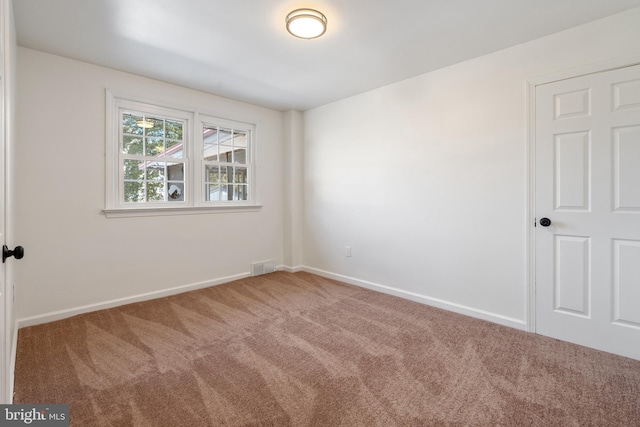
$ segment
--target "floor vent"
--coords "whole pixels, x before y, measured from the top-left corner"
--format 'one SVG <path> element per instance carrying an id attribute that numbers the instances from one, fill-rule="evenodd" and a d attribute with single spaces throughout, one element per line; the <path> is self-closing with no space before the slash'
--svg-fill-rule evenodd
<path id="1" fill-rule="evenodd" d="M 275 272 L 275 260 L 269 260 L 257 263 L 251 263 L 251 275 L 254 276 Z"/>

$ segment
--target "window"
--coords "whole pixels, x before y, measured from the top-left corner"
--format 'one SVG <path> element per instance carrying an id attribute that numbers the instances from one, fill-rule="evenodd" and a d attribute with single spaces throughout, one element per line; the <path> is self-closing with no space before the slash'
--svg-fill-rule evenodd
<path id="1" fill-rule="evenodd" d="M 206 123 L 202 125 L 203 139 L 203 164 L 205 176 L 205 201 L 240 201 L 247 200 L 249 195 L 249 186 L 248 182 L 249 166 L 247 154 L 248 150 L 248 139 L 251 133 L 245 129 L 239 129 L 223 127 L 213 124 Z"/>
<path id="2" fill-rule="evenodd" d="M 169 117 L 151 117 L 143 112 L 122 110 L 121 115 L 121 145 L 119 166 L 123 172 L 122 187 L 123 203 L 133 203 L 183 202 L 185 194 L 185 133 L 186 121 Z"/>
<path id="3" fill-rule="evenodd" d="M 254 125 L 208 116 L 195 111 L 186 111 L 157 106 L 149 103 L 116 98 L 107 91 L 107 199 L 105 213 L 110 214 L 121 212 L 179 211 L 198 210 L 209 208 L 233 208 L 256 207 L 253 158 L 255 129 Z"/>

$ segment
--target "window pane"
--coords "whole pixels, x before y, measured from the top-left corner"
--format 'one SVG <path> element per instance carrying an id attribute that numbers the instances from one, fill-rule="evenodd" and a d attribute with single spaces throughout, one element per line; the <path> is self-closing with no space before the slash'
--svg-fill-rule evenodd
<path id="1" fill-rule="evenodd" d="M 221 145 L 231 146 L 233 145 L 232 136 L 232 129 L 218 128 L 218 143 Z"/>
<path id="2" fill-rule="evenodd" d="M 143 179 L 144 171 L 144 162 L 130 159 L 124 159 L 124 166 L 123 175 L 125 180 L 139 180 Z"/>
<path id="3" fill-rule="evenodd" d="M 218 159 L 218 146 L 212 144 L 208 146 L 205 145 L 205 148 L 203 154 L 203 159 L 209 161 L 217 161 Z"/>
<path id="4" fill-rule="evenodd" d="M 140 202 L 144 201 L 144 182 L 124 182 L 124 202 Z"/>
<path id="5" fill-rule="evenodd" d="M 168 185 L 168 189 L 167 193 L 168 197 L 168 201 L 184 201 L 184 183 L 180 182 L 170 182 L 166 185 Z"/>
<path id="6" fill-rule="evenodd" d="M 217 159 L 213 159 L 211 160 L 216 160 L 222 162 L 232 162 L 233 155 L 232 150 L 233 152 L 233 148 L 229 146 L 222 146 L 222 145 L 218 147 L 219 152 L 218 157 Z"/>
<path id="7" fill-rule="evenodd" d="M 165 155 L 169 157 L 180 158 L 184 158 L 184 146 L 182 142 L 173 140 L 166 140 L 166 151 Z"/>
<path id="8" fill-rule="evenodd" d="M 243 148 L 244 149 L 238 149 L 236 148 L 234 152 L 233 161 L 235 163 L 246 164 L 247 150 Z"/>
<path id="9" fill-rule="evenodd" d="M 234 185 L 233 188 L 233 200 L 247 200 L 248 191 L 247 190 L 247 185 Z"/>
<path id="10" fill-rule="evenodd" d="M 247 134 L 246 132 L 238 131 L 234 131 L 233 140 L 233 144 L 235 148 L 241 147 L 246 148 L 247 146 Z"/>
<path id="11" fill-rule="evenodd" d="M 142 120 L 144 116 L 131 114 L 129 113 L 123 114 L 122 127 L 123 134 L 143 135 L 143 128 L 137 126 L 136 122 Z"/>
<path id="12" fill-rule="evenodd" d="M 164 182 L 147 182 L 147 201 L 164 201 L 164 192 L 165 186 Z"/>
<path id="13" fill-rule="evenodd" d="M 207 184 L 205 191 L 205 197 L 207 201 L 211 201 L 226 200 L 227 198 L 226 190 L 226 186 L 221 186 L 217 185 Z"/>
<path id="14" fill-rule="evenodd" d="M 181 122 L 170 121 L 168 119 L 166 122 L 166 138 L 170 139 L 181 140 L 183 139 L 183 126 Z"/>
<path id="15" fill-rule="evenodd" d="M 164 120 L 159 118 L 154 118 L 146 117 L 146 121 L 151 123 L 153 126 L 147 129 L 146 134 L 148 136 L 157 137 L 161 137 L 161 138 L 165 136 L 164 127 Z"/>
<path id="16" fill-rule="evenodd" d="M 154 162 L 152 163 L 148 163 L 146 169 L 146 176 L 147 180 L 160 181 L 165 181 L 165 162 Z"/>
<path id="17" fill-rule="evenodd" d="M 167 179 L 170 181 L 184 181 L 184 171 L 185 167 L 184 163 L 175 163 L 167 162 L 167 175 L 168 175 Z"/>
<path id="18" fill-rule="evenodd" d="M 142 155 L 143 153 L 142 138 L 127 136 L 123 137 L 123 145 L 122 149 L 123 153 L 135 155 Z"/>
<path id="19" fill-rule="evenodd" d="M 215 127 L 204 125 L 203 128 L 203 140 L 204 144 L 203 151 L 203 158 L 206 160 L 217 160 L 218 150 L 218 136 L 217 127 Z"/>
<path id="20" fill-rule="evenodd" d="M 221 166 L 220 169 L 220 182 L 223 183 L 230 183 L 232 182 L 232 178 L 233 168 L 231 167 L 227 167 Z"/>
<path id="21" fill-rule="evenodd" d="M 164 151 L 164 140 L 161 138 L 146 138 L 145 153 L 146 156 L 156 156 L 161 155 Z"/>
<path id="22" fill-rule="evenodd" d="M 247 183 L 247 168 L 245 167 L 235 167 L 234 175 L 234 179 L 233 182 L 236 183 Z"/>
<path id="23" fill-rule="evenodd" d="M 220 181 L 220 177 L 219 166 L 206 165 L 205 168 L 205 181 L 209 183 L 219 183 Z"/>

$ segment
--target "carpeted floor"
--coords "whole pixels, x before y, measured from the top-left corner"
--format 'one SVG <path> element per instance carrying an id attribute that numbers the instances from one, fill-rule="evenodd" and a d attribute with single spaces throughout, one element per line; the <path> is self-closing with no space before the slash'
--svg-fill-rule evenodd
<path id="1" fill-rule="evenodd" d="M 128 305 L 19 330 L 14 403 L 70 403 L 72 426 L 432 426 L 436 425 L 619 426 L 640 425 L 640 362 L 531 334 L 307 274 L 278 272 L 166 298 Z"/>

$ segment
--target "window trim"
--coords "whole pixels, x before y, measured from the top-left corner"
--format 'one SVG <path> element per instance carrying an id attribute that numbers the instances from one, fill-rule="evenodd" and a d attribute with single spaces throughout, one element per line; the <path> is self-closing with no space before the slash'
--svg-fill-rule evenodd
<path id="1" fill-rule="evenodd" d="M 126 95 L 122 95 L 106 89 L 105 164 L 105 207 L 102 211 L 106 217 L 152 216 L 257 211 L 263 206 L 258 202 L 256 172 L 256 125 L 246 122 L 222 118 L 215 114 L 197 111 L 192 108 L 170 107 L 160 103 Z M 185 124 L 184 132 L 185 192 L 184 202 L 173 202 L 126 204 L 122 199 L 122 172 L 119 167 L 120 161 L 121 128 L 120 117 L 120 109 L 128 109 L 184 120 Z M 248 131 L 251 137 L 247 144 L 247 166 L 250 171 L 247 182 L 249 187 L 248 199 L 240 201 L 205 201 L 204 160 L 202 155 L 204 146 L 203 131 L 205 125 L 229 126 L 235 129 Z"/>

